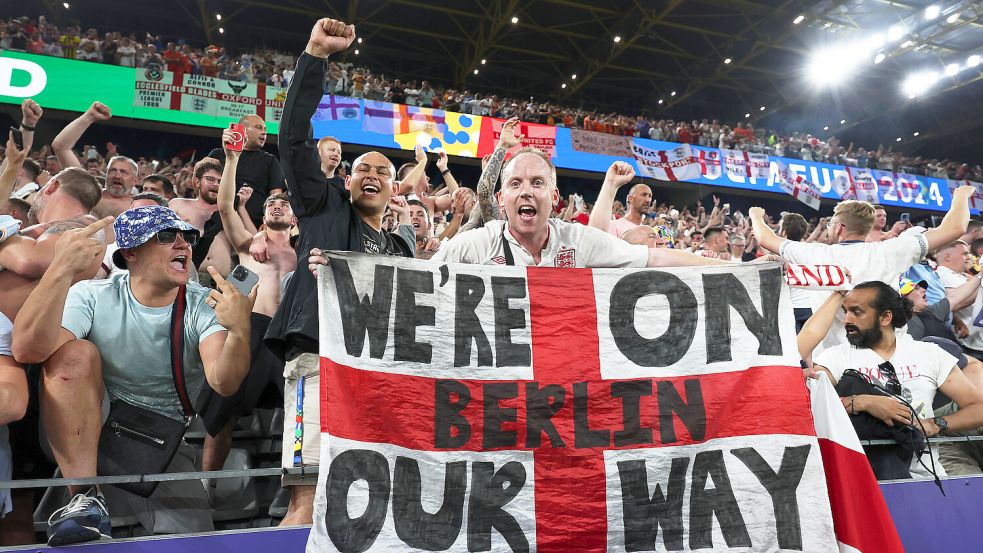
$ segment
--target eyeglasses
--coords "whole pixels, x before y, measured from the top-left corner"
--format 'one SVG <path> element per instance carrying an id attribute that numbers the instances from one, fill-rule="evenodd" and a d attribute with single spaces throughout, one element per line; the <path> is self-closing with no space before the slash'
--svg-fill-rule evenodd
<path id="1" fill-rule="evenodd" d="M 170 229 L 160 231 L 156 234 L 156 238 L 159 244 L 166 245 L 175 244 L 178 234 L 182 235 L 183 240 L 193 247 L 197 243 L 199 236 L 196 231 Z"/>
<path id="2" fill-rule="evenodd" d="M 878 365 L 878 368 L 882 375 L 887 375 L 886 388 L 890 393 L 901 396 L 902 392 L 902 388 L 894 367 L 888 360 Z"/>
<path id="3" fill-rule="evenodd" d="M 204 176 L 199 180 L 209 183 L 219 183 L 222 179 L 218 177 L 208 176 Z"/>

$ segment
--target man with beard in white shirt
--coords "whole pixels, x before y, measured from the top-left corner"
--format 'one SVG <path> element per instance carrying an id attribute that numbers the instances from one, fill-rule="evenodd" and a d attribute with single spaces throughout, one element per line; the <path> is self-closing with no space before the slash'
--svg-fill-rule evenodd
<path id="1" fill-rule="evenodd" d="M 978 359 L 983 359 L 983 328 L 974 325 L 975 318 L 983 307 L 980 294 L 974 294 L 968 297 L 964 294 L 959 294 L 956 290 L 972 278 L 980 278 L 979 275 L 973 276 L 968 273 L 973 263 L 973 258 L 966 243 L 959 239 L 940 248 L 935 255 L 937 266 L 936 273 L 941 280 L 946 291 L 946 297 L 950 300 L 952 313 L 965 325 L 968 332 L 965 337 L 961 337 L 960 342 L 968 354 Z"/>

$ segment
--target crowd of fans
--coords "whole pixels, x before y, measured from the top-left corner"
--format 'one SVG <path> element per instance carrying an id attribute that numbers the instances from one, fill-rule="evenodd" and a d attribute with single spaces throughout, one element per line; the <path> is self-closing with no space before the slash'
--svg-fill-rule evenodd
<path id="1" fill-rule="evenodd" d="M 255 114 L 241 119 L 246 141 L 238 152 L 227 129 L 206 157 L 187 167 L 177 157 L 166 163 L 126 158 L 127 144 L 93 147 L 80 142 L 88 128 L 112 119 L 108 108 L 97 102 L 47 144 L 34 144 L 34 132 L 44 108 L 30 99 L 21 104 L 21 146 L 10 134 L 0 175 L 0 421 L 0 460 L 12 459 L 13 474 L 0 474 L 0 480 L 49 476 L 29 467 L 44 466 L 38 426 L 63 477 L 90 478 L 114 450 L 100 439 L 103 423 L 126 425 L 113 411 L 123 404 L 151 416 L 180 421 L 198 411 L 208 432 L 201 461 L 181 442 L 161 471 L 218 470 L 224 465 L 236 419 L 255 403 L 257 392 L 272 384 L 282 391 L 285 411 L 283 467 L 319 464 L 319 392 L 318 325 L 314 269 L 325 262 L 322 250 L 344 250 L 468 263 L 590 267 L 720 265 L 784 260 L 788 264 L 844 266 L 855 285 L 850 292 L 791 290 L 800 348 L 807 378 L 826 370 L 840 389 L 854 371 L 889 392 L 840 392 L 861 437 L 873 438 L 905 428 L 924 436 L 977 432 L 983 425 L 983 304 L 978 256 L 983 252 L 983 223 L 969 219 L 970 186 L 955 190 L 950 211 L 931 229 L 903 220 L 890 224 L 883 208 L 860 201 L 840 201 L 831 217 L 811 220 L 791 211 L 772 217 L 756 207 L 743 214 L 715 195 L 711 205 L 676 206 L 654 201 L 652 192 L 624 161 L 612 164 L 593 203 L 574 193 L 562 198 L 551 161 L 537 150 L 519 147 L 518 116 L 505 123 L 497 149 L 482 160 L 482 174 L 474 189 L 459 185 L 446 154 L 431 158 L 418 148 L 412 161 L 396 169 L 385 155 L 372 151 L 351 161 L 349 174 L 341 173 L 344 145 L 331 137 L 310 141 L 310 119 L 337 66 L 320 60 L 347 47 L 354 38 L 342 23 L 321 20 L 297 66 L 281 126 L 279 159 L 265 151 L 266 123 Z M 164 482 L 146 497 L 105 487 L 71 486 L 72 500 L 48 519 L 51 545 L 96 539 L 111 533 L 109 511 L 117 503 L 133 505 L 148 533 L 210 531 L 209 481 Z M 922 462 L 945 474 L 983 473 L 983 455 L 975 442 L 947 443 L 927 454 L 902 445 L 867 449 L 878 477 L 923 476 Z M 0 489 L 3 539 L 33 541 L 30 491 L 11 497 Z M 292 491 L 284 524 L 311 523 L 314 485 L 286 475 L 282 483 Z M 206 397 L 190 404 L 172 372 L 184 370 L 188 389 L 203 389 Z M 255 287 L 235 287 L 237 264 L 258 276 Z M 175 332 L 182 332 L 180 362 L 174 362 Z M 578 256 L 561 257 L 556 242 L 577 250 Z"/>
<path id="2" fill-rule="evenodd" d="M 518 117 L 522 121 L 665 141 L 740 150 L 783 157 L 959 180 L 983 180 L 983 166 L 950 160 L 929 159 L 894 151 L 881 145 L 874 149 L 844 145 L 835 137 L 824 139 L 805 132 L 784 133 L 754 126 L 749 122 L 730 124 L 707 118 L 689 121 L 636 116 L 563 106 L 547 101 L 503 96 L 465 89 L 459 90 L 426 81 L 401 80 L 353 63 L 331 62 L 324 85 L 326 93 L 502 118 Z M 141 40 L 136 33 L 103 32 L 91 27 L 83 33 L 76 25 L 61 29 L 44 21 L 22 17 L 0 22 L 0 48 L 27 51 L 39 54 L 135 67 L 149 68 L 216 77 L 235 81 L 260 82 L 275 86 L 287 86 L 293 74 L 294 56 L 266 48 L 233 55 L 221 46 L 213 45 L 197 48 L 182 40 L 164 42 L 160 36 L 147 33 Z"/>

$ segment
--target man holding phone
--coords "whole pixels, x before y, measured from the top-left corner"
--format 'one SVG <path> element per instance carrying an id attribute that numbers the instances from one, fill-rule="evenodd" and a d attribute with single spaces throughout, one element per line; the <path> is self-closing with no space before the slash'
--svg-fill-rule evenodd
<path id="1" fill-rule="evenodd" d="M 233 396 L 224 397 L 207 388 L 202 391 L 207 399 L 201 413 L 207 432 L 203 451 L 202 470 L 221 470 L 231 447 L 233 430 L 240 415 L 252 409 L 269 383 L 276 384 L 282 396 L 284 383 L 282 375 L 284 363 L 265 346 L 263 339 L 281 299 L 281 283 L 285 276 L 297 267 L 297 255 L 291 244 L 290 231 L 296 221 L 288 197 L 284 194 L 270 195 L 265 202 L 265 211 L 262 223 L 266 226 L 267 260 L 259 263 L 248 252 L 254 235 L 246 226 L 244 215 L 234 207 L 236 172 L 241 154 L 242 140 L 237 141 L 235 128 L 223 130 L 223 144 L 225 148 L 225 162 L 217 197 L 218 209 L 226 237 L 238 255 L 241 264 L 230 272 L 229 281 L 241 289 L 248 278 L 258 279 L 259 286 L 251 317 L 250 351 L 252 360 L 250 370 L 239 390 Z"/>
<path id="2" fill-rule="evenodd" d="M 236 175 L 236 191 L 247 185 L 254 191 L 245 206 L 253 222 L 257 227 L 261 224 L 264 214 L 264 201 L 270 195 L 284 192 L 284 181 L 279 159 L 263 149 L 267 138 L 266 122 L 259 115 L 245 115 L 235 125 L 236 131 L 242 135 L 239 160 Z M 226 159 L 223 146 L 212 150 L 207 157 L 217 160 L 222 165 Z"/>

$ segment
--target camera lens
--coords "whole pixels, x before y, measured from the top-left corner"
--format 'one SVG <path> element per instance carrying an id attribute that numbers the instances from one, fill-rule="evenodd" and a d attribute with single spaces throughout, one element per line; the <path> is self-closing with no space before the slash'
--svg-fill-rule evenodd
<path id="1" fill-rule="evenodd" d="M 233 278 L 240 281 L 245 279 L 246 273 L 245 275 L 245 271 L 241 266 L 236 268 L 236 269 L 233 273 Z"/>

